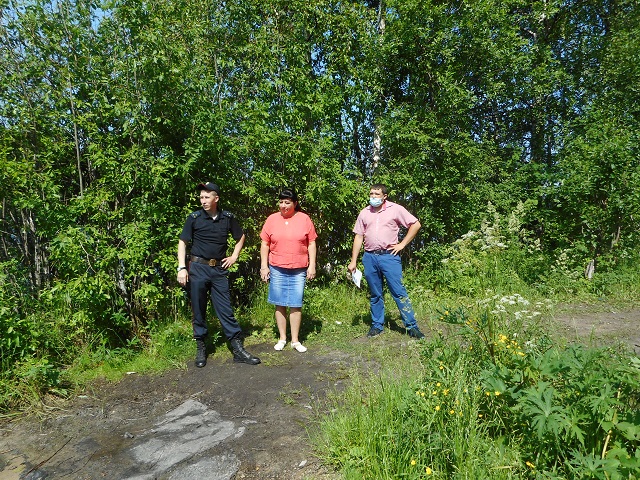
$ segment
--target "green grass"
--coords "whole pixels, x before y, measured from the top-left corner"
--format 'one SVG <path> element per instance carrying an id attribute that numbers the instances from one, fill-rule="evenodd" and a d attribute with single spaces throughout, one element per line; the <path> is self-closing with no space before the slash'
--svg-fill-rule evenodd
<path id="1" fill-rule="evenodd" d="M 406 372 L 391 360 L 377 376 L 355 376 L 348 390 L 332 397 L 314 432 L 313 439 L 320 457 L 338 469 L 345 478 L 383 479 L 400 478 L 505 478 L 634 478 L 640 467 L 640 362 L 626 352 L 613 349 L 594 349 L 554 342 L 531 308 L 532 304 L 520 295 L 492 296 L 476 303 L 474 307 L 442 308 L 437 318 L 451 326 L 449 333 L 420 343 L 419 361 L 423 373 Z"/>

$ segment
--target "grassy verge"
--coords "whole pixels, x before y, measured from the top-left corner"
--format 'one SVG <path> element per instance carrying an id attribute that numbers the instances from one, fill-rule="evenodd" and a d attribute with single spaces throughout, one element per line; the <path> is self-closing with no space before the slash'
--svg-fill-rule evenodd
<path id="1" fill-rule="evenodd" d="M 518 295 L 492 296 L 476 302 L 473 307 L 442 308 L 437 320 L 451 326 L 449 333 L 421 342 L 420 360 L 423 374 L 402 375 L 392 364 L 378 376 L 366 378 L 357 377 L 347 391 L 333 397 L 314 435 L 314 443 L 323 459 L 337 468 L 346 479 L 449 478 L 635 478 L 640 468 L 640 361 L 627 353 L 613 349 L 597 349 L 555 342 L 540 320 L 545 302 L 531 302 Z"/>

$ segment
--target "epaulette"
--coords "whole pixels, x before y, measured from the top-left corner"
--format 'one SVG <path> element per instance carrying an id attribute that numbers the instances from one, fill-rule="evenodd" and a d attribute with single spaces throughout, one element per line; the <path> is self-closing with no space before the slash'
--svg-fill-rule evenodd
<path id="1" fill-rule="evenodd" d="M 226 211 L 223 211 L 222 213 L 223 215 L 228 217 L 230 218 L 234 218 L 234 214 L 230 212 Z"/>
<path id="2" fill-rule="evenodd" d="M 202 215 L 202 210 L 198 210 L 190 214 L 190 218 L 191 217 L 195 219 Z"/>

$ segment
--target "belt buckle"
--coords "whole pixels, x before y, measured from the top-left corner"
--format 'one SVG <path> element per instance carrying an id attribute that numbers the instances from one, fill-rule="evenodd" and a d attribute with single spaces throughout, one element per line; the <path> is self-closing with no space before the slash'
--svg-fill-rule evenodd
<path id="1" fill-rule="evenodd" d="M 208 265 L 211 267 L 215 267 L 217 264 L 217 260 L 215 259 L 212 259 L 208 260 Z"/>

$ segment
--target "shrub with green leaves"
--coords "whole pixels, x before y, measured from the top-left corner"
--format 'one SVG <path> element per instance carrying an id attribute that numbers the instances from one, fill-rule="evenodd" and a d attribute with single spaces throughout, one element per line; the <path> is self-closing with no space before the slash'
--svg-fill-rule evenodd
<path id="1" fill-rule="evenodd" d="M 436 282 L 458 294 L 469 295 L 482 294 L 488 289 L 500 286 L 524 286 L 539 281 L 545 269 L 548 259 L 543 253 L 539 241 L 531 231 L 526 228 L 527 217 L 531 215 L 532 202 L 517 204 L 509 214 L 501 214 L 495 206 L 489 203 L 484 217 L 478 229 L 467 232 L 448 246 Z"/>
<path id="2" fill-rule="evenodd" d="M 32 353 L 32 347 L 29 336 L 30 330 L 28 323 L 24 316 L 24 312 L 30 308 L 31 293 L 25 288 L 26 280 L 24 279 L 25 273 L 20 267 L 16 260 L 5 262 L 0 262 L 0 351 L 1 371 L 5 371 L 16 361 Z M 22 291 L 15 287 L 22 286 Z"/>
<path id="3" fill-rule="evenodd" d="M 493 299 L 494 303 L 480 302 L 482 308 L 476 320 L 462 308 L 441 316 L 442 321 L 462 326 L 460 333 L 471 344 L 480 347 L 476 352 L 482 366 L 479 376 L 484 394 L 479 413 L 492 437 L 509 439 L 510 444 L 517 445 L 521 455 L 532 469 L 552 475 L 588 478 L 629 478 L 640 466 L 640 360 L 617 350 L 589 348 L 579 345 L 564 346 L 556 344 L 546 335 L 529 336 L 520 320 L 535 318 L 536 312 L 524 307 L 530 303 L 518 295 Z"/>
<path id="4" fill-rule="evenodd" d="M 487 363 L 480 374 L 485 397 L 480 409 L 492 435 L 496 437 L 503 436 L 518 444 L 523 457 L 539 471 L 554 475 L 585 478 L 629 478 L 640 469 L 640 360 L 609 349 L 596 349 L 575 345 L 563 347 L 547 342 L 522 346 L 505 336 L 499 339 L 499 349 L 512 348 L 514 354 L 498 357 L 497 363 Z"/>

